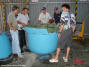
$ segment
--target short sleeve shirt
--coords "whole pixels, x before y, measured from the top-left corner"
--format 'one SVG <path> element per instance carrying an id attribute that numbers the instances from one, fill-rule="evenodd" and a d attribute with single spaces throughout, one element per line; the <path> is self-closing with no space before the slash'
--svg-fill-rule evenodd
<path id="1" fill-rule="evenodd" d="M 76 25 L 75 16 L 72 12 L 66 11 L 67 12 L 62 12 L 60 21 L 61 21 L 62 24 L 67 25 L 68 23 L 69 17 L 70 19 L 70 24 L 71 26 Z M 69 15 L 69 16 L 68 17 L 68 15 Z"/>
<path id="2" fill-rule="evenodd" d="M 17 23 L 15 14 L 12 12 L 10 13 L 9 14 L 7 20 L 7 22 L 13 23 L 12 24 L 15 29 L 18 29 L 18 24 Z"/>
<path id="3" fill-rule="evenodd" d="M 19 21 L 25 24 L 27 24 L 30 19 L 29 18 L 28 14 L 25 15 L 21 13 L 19 13 L 17 19 L 17 21 Z"/>
<path id="4" fill-rule="evenodd" d="M 28 21 L 30 20 L 28 14 L 25 15 L 21 13 L 19 13 L 17 19 L 17 21 L 19 21 L 27 25 Z M 20 28 L 24 27 L 20 24 L 18 24 L 18 27 Z"/>
<path id="5" fill-rule="evenodd" d="M 48 23 L 51 18 L 50 14 L 49 13 L 43 14 L 42 12 L 39 16 L 39 20 L 40 20 L 44 23 Z"/>

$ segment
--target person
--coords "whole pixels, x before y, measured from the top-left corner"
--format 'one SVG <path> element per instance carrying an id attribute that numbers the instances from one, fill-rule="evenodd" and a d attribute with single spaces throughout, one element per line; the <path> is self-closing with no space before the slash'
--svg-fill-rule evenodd
<path id="1" fill-rule="evenodd" d="M 18 25 L 16 19 L 19 9 L 17 6 L 13 6 L 12 11 L 13 12 L 10 12 L 8 16 L 8 21 L 7 19 L 8 23 L 8 24 L 10 28 L 10 32 L 12 39 L 12 52 L 13 54 L 17 54 L 19 56 L 17 57 L 23 58 L 23 54 L 22 56 L 19 44 L 18 33 Z"/>
<path id="2" fill-rule="evenodd" d="M 60 11 L 57 6 L 56 8 L 55 6 L 54 11 L 54 19 L 56 24 L 60 23 L 61 12 Z"/>
<path id="3" fill-rule="evenodd" d="M 62 11 L 61 20 L 60 18 L 61 23 L 59 33 L 58 35 L 59 39 L 59 43 L 57 49 L 55 58 L 49 60 L 49 62 L 53 63 L 56 62 L 54 63 L 58 62 L 59 56 L 62 48 L 63 49 L 66 45 L 67 49 L 66 55 L 67 56 L 63 57 L 64 62 L 68 62 L 68 59 L 71 47 L 72 43 L 72 36 L 74 31 L 76 27 L 76 23 L 74 14 L 70 11 L 70 6 L 67 4 L 63 4 L 62 7 L 63 13 Z"/>
<path id="4" fill-rule="evenodd" d="M 53 22 L 52 18 L 48 12 L 47 11 L 45 6 L 44 8 L 43 6 L 42 11 L 39 16 L 39 19 L 38 19 L 40 23 L 40 24 L 44 24 L 51 23 Z"/>
<path id="5" fill-rule="evenodd" d="M 23 48 L 26 47 L 27 47 L 26 44 L 25 32 L 23 28 L 23 26 L 25 26 L 29 24 L 30 24 L 30 20 L 28 14 L 28 9 L 27 8 L 23 8 L 21 13 L 19 13 L 17 19 L 18 25 L 19 29 L 18 27 L 19 39 L 21 51 L 23 53 L 25 49 Z"/>

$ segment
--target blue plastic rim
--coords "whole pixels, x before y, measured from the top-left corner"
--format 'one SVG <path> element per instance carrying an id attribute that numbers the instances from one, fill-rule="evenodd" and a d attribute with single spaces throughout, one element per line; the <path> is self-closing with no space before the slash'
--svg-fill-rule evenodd
<path id="1" fill-rule="evenodd" d="M 4 59 L 9 57 L 10 54 L 11 56 L 12 51 L 10 42 L 8 36 L 6 34 L 2 33 L 1 35 L 0 33 L 0 59 Z"/>
<path id="2" fill-rule="evenodd" d="M 57 47 L 58 39 L 58 33 L 48 33 L 47 29 L 43 29 L 33 28 L 25 27 L 25 31 L 27 32 L 28 42 L 28 46 L 31 51 L 38 54 L 49 54 L 55 51 L 56 51 Z"/>

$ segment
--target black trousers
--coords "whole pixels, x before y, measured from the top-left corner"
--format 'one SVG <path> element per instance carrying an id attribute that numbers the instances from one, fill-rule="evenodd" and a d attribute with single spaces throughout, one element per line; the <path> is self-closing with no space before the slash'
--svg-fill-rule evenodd
<path id="1" fill-rule="evenodd" d="M 25 31 L 23 30 L 18 30 L 19 37 L 20 49 L 21 47 L 21 52 L 23 52 L 23 47 L 27 45 L 26 44 Z"/>

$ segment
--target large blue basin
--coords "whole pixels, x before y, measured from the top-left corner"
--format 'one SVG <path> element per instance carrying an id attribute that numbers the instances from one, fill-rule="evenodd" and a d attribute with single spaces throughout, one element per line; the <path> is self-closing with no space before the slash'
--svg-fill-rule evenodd
<path id="1" fill-rule="evenodd" d="M 57 37 L 58 33 L 54 32 L 55 33 L 48 33 L 47 29 L 43 29 L 35 28 L 25 27 L 25 31 L 27 32 L 28 42 L 28 46 L 31 51 L 38 54 L 49 54 L 55 51 L 56 51 L 57 47 L 58 39 L 58 35 Z"/>
<path id="2" fill-rule="evenodd" d="M 4 59 L 9 57 L 11 55 L 12 51 L 10 42 L 8 37 L 5 33 L 1 33 L 3 34 L 0 34 L 0 59 Z"/>

